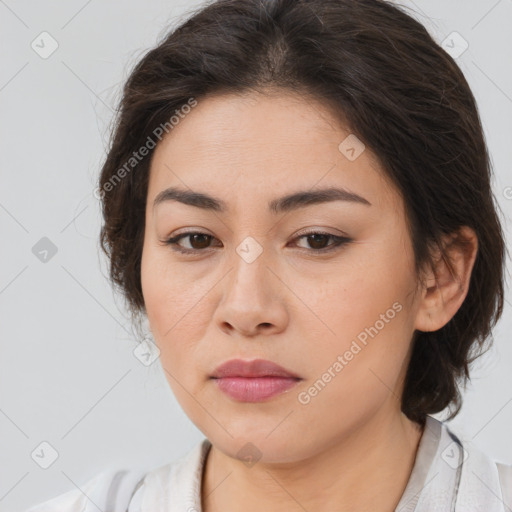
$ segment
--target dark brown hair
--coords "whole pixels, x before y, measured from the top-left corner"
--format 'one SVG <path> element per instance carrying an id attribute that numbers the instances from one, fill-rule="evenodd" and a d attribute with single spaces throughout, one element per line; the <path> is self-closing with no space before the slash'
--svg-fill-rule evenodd
<path id="1" fill-rule="evenodd" d="M 466 299 L 449 323 L 435 332 L 415 332 L 402 400 L 402 411 L 412 420 L 423 423 L 426 415 L 454 406 L 450 419 L 458 413 L 463 402 L 458 388 L 460 378 L 469 379 L 468 365 L 485 352 L 485 344 L 502 312 L 504 297 L 504 239 L 491 188 L 491 166 L 475 99 L 459 66 L 431 37 L 424 26 L 399 7 L 383 0 L 217 0 L 196 11 L 136 64 L 124 87 L 110 147 L 99 181 L 104 221 L 100 236 L 102 249 L 109 257 L 111 283 L 122 291 L 133 317 L 145 314 L 140 275 L 151 150 L 129 173 L 125 164 L 178 109 L 194 98 L 198 101 L 213 93 L 240 93 L 268 89 L 298 92 L 329 104 L 342 123 L 372 150 L 404 199 L 418 277 L 425 264 L 432 263 L 432 246 L 442 246 L 442 236 L 469 225 L 476 233 L 480 244 Z M 112 180 L 122 167 L 126 170 L 120 180 Z"/>

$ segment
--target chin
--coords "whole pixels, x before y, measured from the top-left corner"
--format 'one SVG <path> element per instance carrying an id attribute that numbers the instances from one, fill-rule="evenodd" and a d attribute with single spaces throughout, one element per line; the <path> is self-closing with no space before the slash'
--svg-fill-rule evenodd
<path id="1" fill-rule="evenodd" d="M 290 434 L 290 428 L 284 428 L 279 432 L 280 426 L 272 432 L 278 422 L 270 428 L 266 426 L 259 429 L 248 425 L 244 428 L 239 430 L 227 429 L 234 437 L 230 437 L 224 430 L 220 433 L 217 429 L 214 436 L 206 436 L 215 447 L 229 457 L 245 462 L 248 467 L 257 463 L 294 463 L 306 458 L 311 447 L 301 444 L 304 440 Z"/>

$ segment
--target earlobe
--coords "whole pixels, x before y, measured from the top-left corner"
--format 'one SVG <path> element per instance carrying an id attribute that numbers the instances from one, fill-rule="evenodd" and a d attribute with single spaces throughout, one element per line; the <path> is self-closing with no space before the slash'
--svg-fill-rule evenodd
<path id="1" fill-rule="evenodd" d="M 478 239 L 475 233 L 471 228 L 464 226 L 457 233 L 446 236 L 443 240 L 446 256 L 444 257 L 438 248 L 434 258 L 434 268 L 430 268 L 426 276 L 414 326 L 416 330 L 427 332 L 439 330 L 450 321 L 457 312 L 467 296 L 472 272 L 478 251 Z"/>

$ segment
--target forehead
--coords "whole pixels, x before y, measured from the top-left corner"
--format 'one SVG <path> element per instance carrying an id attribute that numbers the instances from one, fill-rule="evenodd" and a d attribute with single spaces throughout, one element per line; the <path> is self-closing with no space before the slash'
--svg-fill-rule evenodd
<path id="1" fill-rule="evenodd" d="M 156 147 L 151 163 L 148 199 L 152 202 L 158 193 L 170 186 L 213 192 L 219 197 L 226 197 L 228 203 L 262 194 L 268 198 L 298 190 L 340 186 L 365 197 L 373 204 L 397 200 L 396 191 L 380 167 L 377 158 L 321 103 L 299 94 L 282 92 L 265 95 L 258 93 L 239 95 L 217 95 L 198 100 L 198 104 L 170 131 Z M 349 159 L 344 152 L 346 140 L 362 145 L 355 148 L 361 152 L 356 159 Z"/>
<path id="2" fill-rule="evenodd" d="M 285 91 L 268 93 L 219 94 L 200 99 L 190 113 L 184 116 L 157 147 L 157 154 L 170 149 L 176 156 L 181 155 L 193 158 L 209 157 L 213 148 L 217 159 L 227 156 L 231 158 L 239 154 L 241 159 L 247 156 L 265 158 L 271 158 L 280 153 L 288 157 L 299 147 L 307 146 L 307 152 L 323 151 L 342 135 L 349 133 L 329 111 L 325 106 L 309 97 Z"/>

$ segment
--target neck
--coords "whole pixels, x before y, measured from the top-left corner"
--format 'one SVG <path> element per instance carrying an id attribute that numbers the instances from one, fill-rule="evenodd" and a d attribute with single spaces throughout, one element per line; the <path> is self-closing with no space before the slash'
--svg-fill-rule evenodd
<path id="1" fill-rule="evenodd" d="M 412 471 L 418 447 L 424 428 L 399 412 L 377 414 L 369 421 L 325 450 L 308 459 L 286 464 L 258 463 L 250 468 L 237 459 L 231 458 L 212 446 L 207 457 L 203 473 L 202 494 L 203 512 L 232 512 L 242 510 L 249 512 L 261 511 L 274 512 L 285 510 L 325 512 L 335 510 L 339 512 L 352 512 L 356 510 L 368 510 L 387 512 L 394 511 L 404 491 Z"/>

